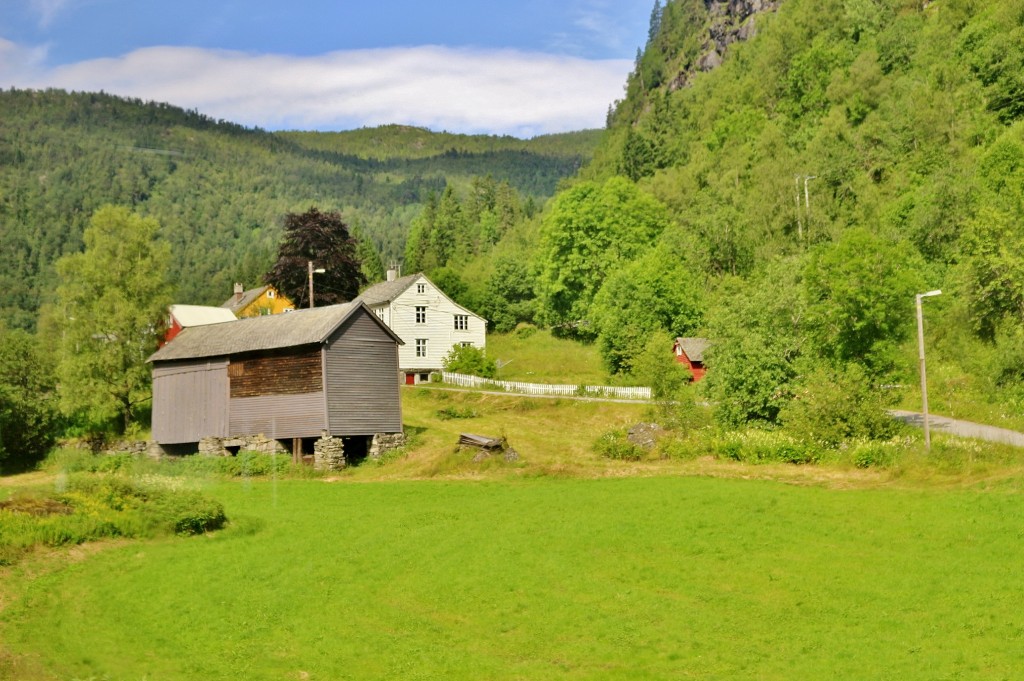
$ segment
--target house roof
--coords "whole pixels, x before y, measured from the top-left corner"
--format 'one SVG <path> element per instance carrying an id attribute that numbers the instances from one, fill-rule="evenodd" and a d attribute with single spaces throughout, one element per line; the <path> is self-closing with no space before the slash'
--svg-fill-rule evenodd
<path id="1" fill-rule="evenodd" d="M 709 339 L 698 337 L 677 337 L 675 342 L 684 352 L 691 362 L 703 362 L 703 353 L 710 344 Z"/>
<path id="2" fill-rule="evenodd" d="M 219 307 L 178 304 L 172 304 L 169 309 L 171 316 L 183 327 L 190 327 L 236 320 L 234 313 L 229 309 Z"/>
<path id="3" fill-rule="evenodd" d="M 363 305 L 356 300 L 345 304 L 298 310 L 280 315 L 268 315 L 242 319 L 231 322 L 186 328 L 165 346 L 149 357 L 150 362 L 167 361 L 232 355 L 241 353 L 277 349 L 325 342 L 339 326 L 360 309 L 365 310 L 370 318 L 399 343 L 403 344 L 401 339 Z"/>
<path id="4" fill-rule="evenodd" d="M 368 288 L 359 295 L 356 300 L 361 300 L 369 306 L 374 306 L 393 301 L 410 286 L 415 281 L 424 276 L 421 272 L 389 281 L 380 282 Z"/>
<path id="5" fill-rule="evenodd" d="M 237 312 L 245 308 L 260 297 L 269 288 L 269 285 L 265 285 L 243 292 L 241 297 L 236 303 L 236 296 L 233 295 L 219 307 L 228 309 L 233 312 Z"/>

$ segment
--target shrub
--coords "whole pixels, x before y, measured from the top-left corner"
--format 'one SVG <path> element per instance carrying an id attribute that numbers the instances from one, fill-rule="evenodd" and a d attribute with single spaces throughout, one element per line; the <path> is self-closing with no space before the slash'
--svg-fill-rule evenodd
<path id="1" fill-rule="evenodd" d="M 593 446 L 595 451 L 600 455 L 606 458 L 618 460 L 637 461 L 647 456 L 645 450 L 635 445 L 628 440 L 627 433 L 623 428 L 603 433 L 595 442 Z"/>
<path id="2" fill-rule="evenodd" d="M 494 379 L 497 374 L 497 367 L 495 362 L 487 358 L 484 350 L 471 345 L 454 345 L 443 360 L 443 366 L 447 371 Z"/>
<path id="3" fill-rule="evenodd" d="M 769 430 L 729 431 L 712 442 L 712 450 L 717 456 L 747 463 L 789 463 L 800 464 L 813 463 L 819 460 L 821 454 L 808 444 L 797 440 L 782 432 Z"/>
<path id="4" fill-rule="evenodd" d="M 703 437 L 666 437 L 661 439 L 658 444 L 657 451 L 661 458 L 677 460 L 693 460 L 708 453 L 707 440 Z"/>
<path id="5" fill-rule="evenodd" d="M 480 415 L 477 412 L 468 407 L 461 409 L 454 406 L 448 406 L 443 409 L 437 411 L 437 417 L 443 420 L 476 418 Z"/>
<path id="6" fill-rule="evenodd" d="M 867 374 L 860 366 L 852 364 L 838 369 L 819 368 L 810 372 L 801 380 L 793 399 L 785 406 L 780 415 L 786 430 L 796 438 L 828 448 L 838 447 L 844 441 L 857 439 L 882 440 L 892 437 L 899 430 L 899 424 L 886 413 L 886 394 L 875 387 Z"/>
<path id="7" fill-rule="evenodd" d="M 536 334 L 537 330 L 538 330 L 536 326 L 528 323 L 520 323 L 515 328 L 514 333 L 517 338 L 522 339 L 526 339 Z"/>
<path id="8" fill-rule="evenodd" d="M 850 460 L 858 468 L 889 467 L 896 463 L 902 450 L 898 444 L 892 441 L 884 441 L 861 440 L 853 443 L 849 449 Z"/>
<path id="9" fill-rule="evenodd" d="M 220 528 L 226 521 L 224 509 L 220 503 L 194 491 L 175 489 L 156 479 L 132 479 L 118 475 L 76 473 L 68 476 L 63 491 L 47 493 L 37 492 L 24 492 L 0 504 L 0 564 L 10 564 L 35 545 L 60 546 L 113 537 L 148 537 L 163 534 L 196 534 Z"/>
<path id="10" fill-rule="evenodd" d="M 241 451 L 235 456 L 204 456 L 194 455 L 183 458 L 177 464 L 184 472 L 213 474 L 234 477 L 261 477 L 271 475 L 282 476 L 286 474 L 299 472 L 288 455 L 278 454 L 266 454 L 250 451 Z"/>

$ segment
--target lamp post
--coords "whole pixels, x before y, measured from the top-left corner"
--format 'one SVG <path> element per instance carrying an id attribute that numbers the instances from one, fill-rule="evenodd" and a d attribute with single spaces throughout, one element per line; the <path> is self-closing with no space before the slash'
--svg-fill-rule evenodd
<path id="1" fill-rule="evenodd" d="M 313 261 L 309 260 L 308 263 L 308 275 L 309 297 L 309 308 L 314 308 L 314 290 L 313 277 L 314 273 L 325 273 L 325 268 L 318 268 L 314 269 Z"/>
<path id="2" fill-rule="evenodd" d="M 941 294 L 941 290 L 935 290 L 915 295 L 918 337 L 919 363 L 921 381 L 922 397 L 923 421 L 926 451 L 930 451 L 930 431 L 927 392 L 923 330 L 922 299 L 928 297 L 936 296 Z"/>

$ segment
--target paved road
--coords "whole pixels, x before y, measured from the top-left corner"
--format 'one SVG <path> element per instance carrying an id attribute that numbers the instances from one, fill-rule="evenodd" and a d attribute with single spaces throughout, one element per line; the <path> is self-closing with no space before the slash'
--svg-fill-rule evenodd
<path id="1" fill-rule="evenodd" d="M 930 430 L 949 433 L 958 436 L 978 439 L 1007 444 L 1019 447 L 1024 447 L 1024 434 L 1016 431 L 938 416 L 929 414 L 929 420 Z M 923 417 L 921 413 L 898 410 L 890 410 L 889 412 L 892 416 L 909 424 L 923 428 Z"/>

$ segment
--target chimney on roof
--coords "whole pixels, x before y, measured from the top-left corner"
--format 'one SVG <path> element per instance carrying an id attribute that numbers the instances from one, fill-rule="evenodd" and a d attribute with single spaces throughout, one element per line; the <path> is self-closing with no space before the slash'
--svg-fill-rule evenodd
<path id="1" fill-rule="evenodd" d="M 244 286 L 240 283 L 234 283 L 234 300 L 237 304 L 237 302 L 241 301 L 244 291 Z"/>
<path id="2" fill-rule="evenodd" d="M 392 282 L 396 280 L 397 276 L 397 270 L 393 268 L 389 268 L 386 273 L 386 279 L 388 282 Z"/>

